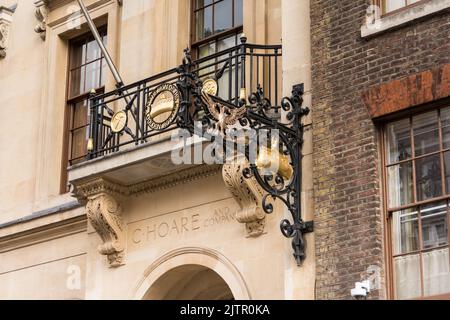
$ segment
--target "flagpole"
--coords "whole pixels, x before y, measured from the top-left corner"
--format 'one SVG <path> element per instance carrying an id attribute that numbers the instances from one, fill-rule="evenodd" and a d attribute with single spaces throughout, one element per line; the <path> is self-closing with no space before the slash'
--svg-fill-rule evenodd
<path id="1" fill-rule="evenodd" d="M 90 29 L 97 43 L 105 58 L 105 60 L 112 73 L 113 76 L 116 82 L 116 86 L 119 88 L 124 85 L 123 81 L 106 48 L 91 17 L 90 16 L 86 7 L 82 0 L 77 0 L 78 3 Z"/>

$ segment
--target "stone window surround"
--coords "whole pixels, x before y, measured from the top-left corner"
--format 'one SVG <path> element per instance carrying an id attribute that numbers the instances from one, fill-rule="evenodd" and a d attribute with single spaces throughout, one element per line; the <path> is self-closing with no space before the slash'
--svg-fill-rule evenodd
<path id="1" fill-rule="evenodd" d="M 64 111 L 66 104 L 66 81 L 60 81 L 61 77 L 65 79 L 68 61 L 68 40 L 88 31 L 84 18 L 80 16 L 70 16 L 64 5 L 54 10 L 50 10 L 46 25 L 45 58 L 44 64 L 47 65 L 47 71 L 43 76 L 43 86 L 41 98 L 42 109 L 40 118 L 39 139 L 43 143 L 39 145 L 39 154 L 53 154 L 47 162 L 39 161 L 35 165 L 40 177 L 37 182 L 35 207 L 44 210 L 50 207 L 67 203 L 73 201 L 70 193 L 60 194 L 60 178 L 54 180 L 55 176 L 60 177 L 62 170 L 63 141 Z M 117 18 L 118 10 L 116 0 L 97 0 L 89 6 L 90 13 L 94 21 L 104 21 L 108 26 L 108 32 L 111 36 L 111 40 L 108 45 L 108 49 L 113 59 L 117 58 L 117 40 L 118 29 Z M 77 30 L 68 25 L 80 17 L 81 29 Z M 107 74 L 107 90 L 114 88 L 114 80 Z"/>
<path id="2" fill-rule="evenodd" d="M 371 25 L 365 24 L 361 27 L 361 38 L 367 38 L 378 35 L 384 32 L 395 29 L 404 25 L 433 14 L 450 9 L 450 0 L 426 0 L 428 1 L 419 2 L 413 5 L 405 7 L 399 10 L 380 17 Z"/>

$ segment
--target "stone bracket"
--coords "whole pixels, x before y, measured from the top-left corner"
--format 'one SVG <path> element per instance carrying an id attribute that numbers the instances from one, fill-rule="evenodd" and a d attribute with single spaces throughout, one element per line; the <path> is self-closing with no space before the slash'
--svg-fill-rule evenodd
<path id="1" fill-rule="evenodd" d="M 77 187 L 77 192 L 78 196 L 86 200 L 86 205 L 85 209 L 88 220 L 101 238 L 103 242 L 98 248 L 99 253 L 107 256 L 110 267 L 117 267 L 124 264 L 124 260 L 126 241 L 125 227 L 123 222 L 122 209 L 120 202 L 122 187 L 100 178 Z"/>
<path id="2" fill-rule="evenodd" d="M 9 32 L 12 20 L 12 16 L 15 10 L 15 5 L 14 8 L 9 8 L 4 6 L 0 6 L 0 58 L 4 58 L 6 57 L 6 53 L 8 42 L 9 36 Z"/>
<path id="3" fill-rule="evenodd" d="M 34 31 L 39 34 L 42 40 L 45 40 L 46 36 L 46 31 L 47 21 L 49 10 L 49 4 L 50 0 L 38 0 L 34 2 L 36 9 L 35 14 L 37 21 L 38 19 L 38 23 L 35 27 Z"/>
<path id="4" fill-rule="evenodd" d="M 247 232 L 250 237 L 256 237 L 262 234 L 264 231 L 266 219 L 266 215 L 260 204 L 261 204 L 264 193 L 262 189 L 254 177 L 249 179 L 244 177 L 243 170 L 249 166 L 248 160 L 244 157 L 238 159 L 234 158 L 233 161 L 225 163 L 222 170 L 223 179 L 226 185 L 239 205 L 241 209 L 236 212 L 236 220 L 241 223 L 245 223 Z"/>

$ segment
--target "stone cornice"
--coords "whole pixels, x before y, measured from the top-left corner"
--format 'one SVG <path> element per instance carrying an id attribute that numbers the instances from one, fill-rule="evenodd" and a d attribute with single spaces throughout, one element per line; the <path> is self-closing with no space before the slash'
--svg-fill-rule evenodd
<path id="1" fill-rule="evenodd" d="M 88 198 L 88 197 L 103 193 L 111 194 L 115 196 L 137 196 L 148 193 L 152 193 L 174 187 L 178 185 L 188 183 L 203 178 L 215 175 L 219 173 L 221 169 L 221 165 L 199 165 L 185 169 L 147 181 L 128 186 L 125 186 L 115 183 L 103 178 L 97 178 L 75 185 L 74 196 L 82 201 Z"/>
<path id="2" fill-rule="evenodd" d="M 0 254 L 7 251 L 18 249 L 22 247 L 31 245 L 74 234 L 86 231 L 87 227 L 86 215 L 79 215 L 73 217 L 28 230 L 8 235 L 0 238 Z"/>
<path id="3" fill-rule="evenodd" d="M 171 188 L 177 185 L 188 183 L 199 179 L 215 175 L 220 172 L 221 166 L 219 165 L 200 165 L 186 169 L 161 177 L 148 181 L 140 183 L 134 185 L 129 187 L 130 195 L 138 196 L 146 193 L 150 193 Z"/>
<path id="4" fill-rule="evenodd" d="M 125 196 L 129 195 L 129 192 L 127 188 L 121 185 L 112 182 L 102 178 L 97 178 L 76 186 L 75 189 L 75 196 L 81 200 L 83 200 L 89 197 L 102 193 L 106 193 L 114 195 Z"/>

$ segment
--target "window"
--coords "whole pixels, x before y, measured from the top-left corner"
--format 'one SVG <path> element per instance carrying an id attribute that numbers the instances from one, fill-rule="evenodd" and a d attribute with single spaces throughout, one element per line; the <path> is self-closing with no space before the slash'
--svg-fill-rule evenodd
<path id="1" fill-rule="evenodd" d="M 389 240 L 391 244 L 394 295 L 398 299 L 409 299 L 446 294 L 450 293 L 449 233 L 448 233 L 450 205 L 450 106 L 417 115 L 387 124 L 384 131 L 386 149 L 385 154 L 385 173 L 387 184 L 387 202 L 389 222 Z"/>
<path id="2" fill-rule="evenodd" d="M 192 46 L 197 58 L 201 58 L 220 51 L 238 44 L 238 34 L 242 32 L 243 18 L 243 0 L 193 0 L 193 19 L 194 33 L 192 41 Z"/>
<path id="3" fill-rule="evenodd" d="M 193 14 L 192 16 L 194 33 L 192 37 L 192 50 L 195 58 L 204 58 L 237 45 L 240 43 L 240 38 L 243 28 L 243 0 L 193 0 Z M 231 65 L 218 80 L 220 97 L 230 101 L 237 98 L 238 92 L 236 85 L 236 77 L 239 77 L 240 71 L 240 64 L 236 65 L 234 60 Z M 200 65 L 200 68 L 204 67 L 200 72 L 200 76 L 205 78 L 213 76 L 224 64 L 223 60 L 228 56 L 221 56 Z"/>
<path id="4" fill-rule="evenodd" d="M 413 4 L 421 1 L 423 0 L 382 0 L 382 13 L 385 14 L 402 8 Z"/>
<path id="5" fill-rule="evenodd" d="M 361 35 L 363 38 L 381 34 L 388 30 L 393 30 L 399 27 L 405 26 L 415 21 L 418 21 L 423 18 L 428 17 L 447 10 L 450 7 L 447 0 L 373 0 L 373 4 L 378 8 L 372 12 L 368 13 L 365 23 L 361 26 Z"/>
<path id="6" fill-rule="evenodd" d="M 67 143 L 68 153 L 67 157 L 69 166 L 85 161 L 87 154 L 87 144 L 89 137 L 89 118 L 90 114 L 88 106 L 88 97 L 91 90 L 94 89 L 98 92 L 102 92 L 105 81 L 105 71 L 106 63 L 99 47 L 91 34 L 72 40 L 70 43 L 68 82 L 67 104 L 69 109 L 67 116 Z M 106 28 L 101 28 L 99 32 L 105 44 L 107 43 L 107 39 Z"/>

